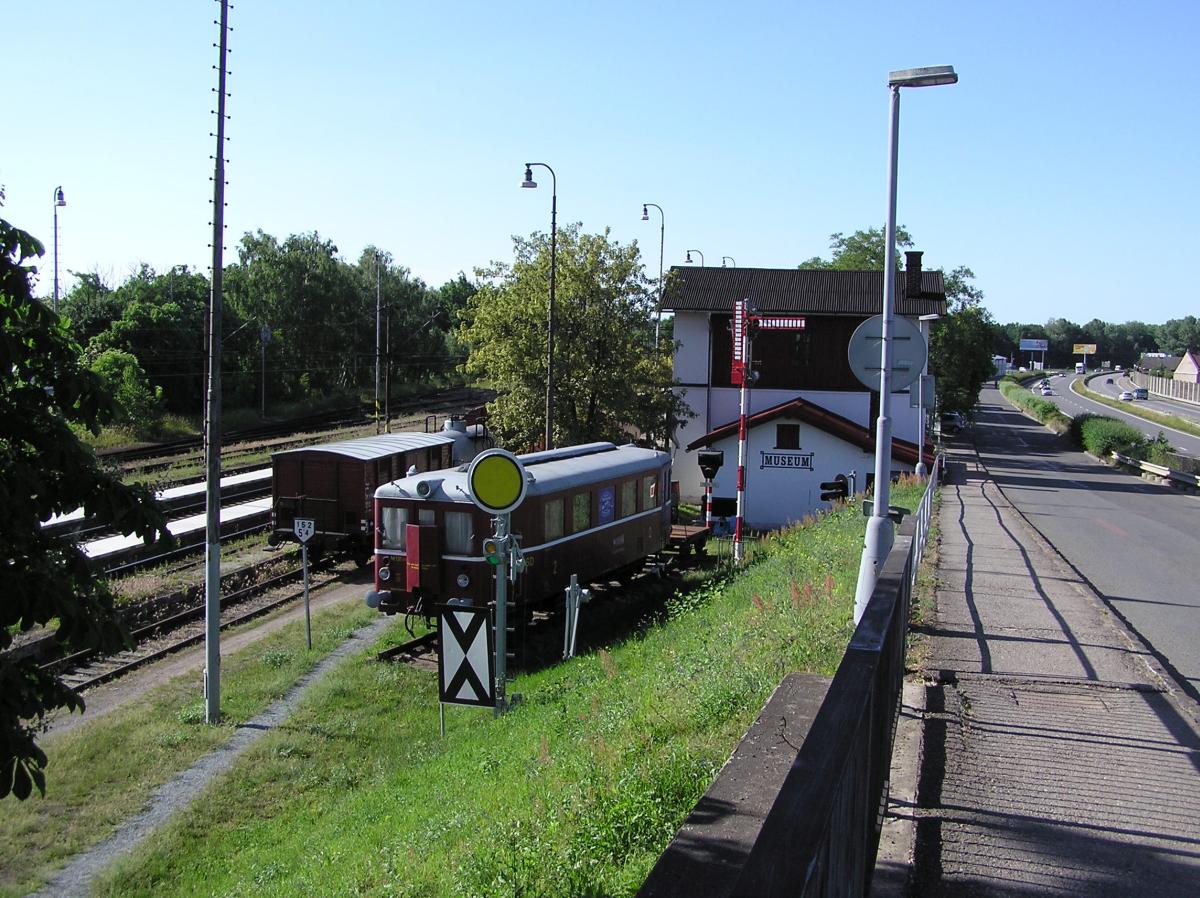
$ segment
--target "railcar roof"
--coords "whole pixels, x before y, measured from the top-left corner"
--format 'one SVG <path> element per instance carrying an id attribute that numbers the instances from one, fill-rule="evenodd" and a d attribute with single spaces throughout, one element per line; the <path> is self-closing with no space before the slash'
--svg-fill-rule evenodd
<path id="1" fill-rule="evenodd" d="M 404 433 L 382 434 L 364 438 L 322 444 L 272 453 L 272 458 L 300 453 L 327 453 L 365 461 L 387 457 L 400 452 L 455 443 L 455 434 L 445 432 L 433 433 L 402 432 Z"/>
<path id="2" fill-rule="evenodd" d="M 525 467 L 528 479 L 527 497 L 557 492 L 603 480 L 612 480 L 657 470 L 669 458 L 665 452 L 630 445 L 618 447 L 611 444 L 588 444 L 584 446 L 517 456 Z M 430 501 L 470 502 L 467 490 L 467 465 L 454 468 L 427 472 L 396 480 L 377 487 L 376 498 L 419 498 Z M 424 480 L 431 488 L 427 496 L 419 497 L 416 486 Z"/>

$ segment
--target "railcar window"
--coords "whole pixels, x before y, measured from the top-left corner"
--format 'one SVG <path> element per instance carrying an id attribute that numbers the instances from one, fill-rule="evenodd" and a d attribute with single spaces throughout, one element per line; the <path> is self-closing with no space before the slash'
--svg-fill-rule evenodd
<path id="1" fill-rule="evenodd" d="M 544 540 L 548 541 L 560 538 L 564 535 L 563 522 L 564 502 L 562 498 L 547 501 L 544 507 Z"/>
<path id="2" fill-rule="evenodd" d="M 572 532 L 578 532 L 589 529 L 591 525 L 591 498 L 589 493 L 580 493 L 573 496 L 572 509 Z"/>
<path id="3" fill-rule="evenodd" d="M 449 511 L 444 514 L 445 524 L 445 543 L 447 551 L 460 554 L 471 554 L 474 549 L 474 537 L 472 525 L 472 515 L 467 512 L 457 512 Z"/>
<path id="4" fill-rule="evenodd" d="M 655 475 L 648 475 L 643 478 L 643 509 L 648 509 L 658 506 L 657 495 L 657 479 Z"/>
<path id="5" fill-rule="evenodd" d="M 431 525 L 436 523 L 435 512 L 433 509 L 425 508 L 419 509 L 419 523 L 423 525 Z"/>
<path id="6" fill-rule="evenodd" d="M 382 530 L 380 537 L 380 547 L 389 549 L 404 550 L 406 533 L 405 526 L 408 521 L 409 509 L 393 506 L 386 506 L 381 509 L 380 515 Z"/>
<path id="7" fill-rule="evenodd" d="M 637 511 L 637 480 L 631 480 L 621 484 L 621 516 L 624 517 L 632 515 Z"/>

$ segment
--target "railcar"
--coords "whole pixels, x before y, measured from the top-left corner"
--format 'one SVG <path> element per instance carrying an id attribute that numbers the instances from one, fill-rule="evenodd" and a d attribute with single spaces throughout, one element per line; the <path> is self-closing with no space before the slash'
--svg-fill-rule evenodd
<path id="1" fill-rule="evenodd" d="M 562 593 L 574 573 L 582 583 L 641 568 L 646 558 L 661 551 L 671 534 L 670 461 L 668 453 L 629 445 L 595 443 L 517 456 L 528 477 L 526 499 L 511 515 L 511 531 L 517 535 L 527 564 L 509 592 L 509 601 L 525 607 Z M 494 569 L 482 552 L 482 540 L 493 533 L 493 518 L 475 506 L 467 494 L 467 465 L 410 476 L 382 485 L 375 492 L 375 586 L 366 598 L 367 604 L 386 613 L 436 614 L 436 605 L 455 599 L 483 606 L 494 600 Z"/>
<path id="2" fill-rule="evenodd" d="M 311 551 L 341 550 L 355 552 L 368 561 L 374 548 L 374 494 L 377 486 L 408 474 L 440 469 L 475 457 L 475 440 L 461 420 L 452 419 L 437 433 L 406 432 L 386 434 L 277 452 L 272 455 L 272 529 L 268 540 L 273 544 L 294 539 L 293 528 L 295 518 L 313 519 L 316 531 L 308 543 Z"/>

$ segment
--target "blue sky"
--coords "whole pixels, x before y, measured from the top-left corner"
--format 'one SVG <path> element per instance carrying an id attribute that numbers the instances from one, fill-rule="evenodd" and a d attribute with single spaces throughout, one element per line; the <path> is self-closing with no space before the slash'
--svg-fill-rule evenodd
<path id="1" fill-rule="evenodd" d="M 1196 291 L 1200 69 L 1194 64 L 1200 5 L 1194 2 L 814 3 L 603 2 L 277 2 L 242 0 L 231 12 L 226 260 L 233 260 L 241 233 L 261 229 L 278 237 L 316 230 L 351 260 L 373 242 L 432 286 L 494 260 L 511 260 L 511 235 L 549 229 L 549 176 L 535 169 L 539 190 L 519 190 L 525 160 L 548 162 L 557 172 L 559 220 L 639 244 L 650 275 L 658 274 L 659 220 L 641 221 L 642 202 L 657 202 L 665 211 L 665 265 L 682 263 L 687 249 L 701 250 L 708 265 L 790 267 L 813 255 L 827 256 L 829 234 L 882 225 L 886 210 L 887 73 L 894 69 L 950 63 L 961 76 L 957 85 L 902 93 L 898 219 L 913 235 L 928 267 L 970 266 L 994 316 L 1002 322 L 1166 320 L 1200 312 Z M 51 244 L 54 188 L 62 184 L 68 205 L 60 213 L 59 270 L 96 271 L 115 285 L 143 262 L 161 271 L 175 264 L 208 267 L 218 4 L 209 0 L 134 0 L 119 4 L 60 1 L 26 5 L 6 16 L 7 125 L 0 155 L 0 181 L 8 194 L 3 216 Z M 52 259 L 48 250 L 37 292 L 50 294 Z"/>

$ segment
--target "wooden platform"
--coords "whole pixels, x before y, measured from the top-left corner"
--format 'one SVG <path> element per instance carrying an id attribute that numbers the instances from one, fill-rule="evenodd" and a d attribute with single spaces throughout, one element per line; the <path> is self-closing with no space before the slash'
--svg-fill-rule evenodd
<path id="1" fill-rule="evenodd" d="M 696 545 L 703 545 L 711 535 L 711 528 L 704 525 L 671 524 L 669 542 L 671 546 L 679 548 Z"/>

